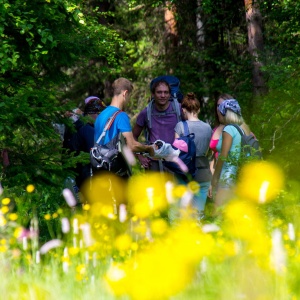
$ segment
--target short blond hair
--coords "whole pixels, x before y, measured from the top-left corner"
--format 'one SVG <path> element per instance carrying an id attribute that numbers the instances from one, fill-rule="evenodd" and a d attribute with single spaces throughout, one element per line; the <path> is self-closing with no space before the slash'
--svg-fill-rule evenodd
<path id="1" fill-rule="evenodd" d="M 130 80 L 122 77 L 115 80 L 112 85 L 113 95 L 113 96 L 117 96 L 121 94 L 123 91 L 127 90 L 129 94 L 131 93 L 133 89 L 133 85 Z"/>

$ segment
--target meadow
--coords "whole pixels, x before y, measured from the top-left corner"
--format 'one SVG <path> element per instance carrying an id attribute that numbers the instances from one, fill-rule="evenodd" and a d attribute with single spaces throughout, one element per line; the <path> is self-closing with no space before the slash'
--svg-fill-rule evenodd
<path id="1" fill-rule="evenodd" d="M 93 178 L 93 182 L 88 182 L 83 190 L 84 198 L 82 206 L 78 206 L 70 190 L 62 190 L 67 206 L 58 209 L 55 213 L 43 216 L 56 237 L 41 243 L 38 220 L 33 217 L 27 229 L 19 221 L 19 212 L 11 209 L 12 198 L 2 196 L 0 220 L 0 260 L 2 275 L 0 283 L 1 299 L 108 299 L 161 300 L 198 299 L 259 299 L 298 299 L 300 294 L 299 209 L 299 185 L 294 182 L 286 182 L 281 168 L 267 161 L 251 162 L 243 168 L 236 186 L 235 197 L 219 210 L 215 212 L 212 202 L 208 203 L 205 218 L 199 221 L 191 206 L 193 195 L 199 187 L 194 181 L 186 185 L 177 184 L 167 174 L 136 174 L 126 183 L 119 178 L 105 175 Z M 27 186 L 27 197 L 35 193 L 34 184 Z"/>

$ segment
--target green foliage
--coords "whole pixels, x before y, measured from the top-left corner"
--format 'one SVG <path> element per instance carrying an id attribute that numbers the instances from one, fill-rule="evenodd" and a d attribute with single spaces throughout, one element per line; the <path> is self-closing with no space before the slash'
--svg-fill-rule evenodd
<path id="1" fill-rule="evenodd" d="M 299 51 L 299 38 L 300 26 L 299 22 L 300 6 L 298 2 L 288 1 L 261 1 L 260 6 L 262 14 L 266 16 L 264 27 L 265 45 L 265 51 L 261 54 L 264 59 L 265 63 L 263 70 L 265 76 L 268 80 L 269 93 L 263 97 L 256 99 L 256 107 L 252 118 L 253 130 L 257 135 L 264 150 L 265 157 L 279 163 L 284 169 L 288 178 L 292 180 L 299 180 L 300 162 L 298 152 L 299 119 L 300 115 L 299 106 L 299 59 L 298 55 Z"/>
<path id="2" fill-rule="evenodd" d="M 277 87 L 275 87 L 260 101 L 259 112 L 253 116 L 253 122 L 255 125 L 255 132 L 260 139 L 261 146 L 264 150 L 264 156 L 269 159 L 273 160 L 281 165 L 284 169 L 288 177 L 294 180 L 299 180 L 300 162 L 298 152 L 299 147 L 298 146 L 299 142 L 297 138 L 299 134 L 300 127 L 299 123 L 300 119 L 299 101 L 300 97 L 299 90 L 299 80 L 295 78 L 287 81 L 282 85 L 279 86 L 279 82 L 277 82 Z"/>
<path id="3" fill-rule="evenodd" d="M 243 107 L 247 107 L 252 96 L 251 91 L 251 67 L 249 55 L 247 54 L 245 41 L 248 35 L 245 29 L 245 15 L 243 9 L 243 3 L 238 3 L 231 1 L 201 1 L 201 6 L 197 6 L 197 1 L 184 1 L 126 1 L 116 6 L 116 17 L 118 21 L 115 25 L 116 30 L 126 41 L 125 48 L 121 49 L 127 59 L 120 62 L 122 66 L 122 74 L 132 79 L 136 87 L 133 97 L 134 101 L 129 109 L 130 113 L 134 115 L 144 107 L 150 95 L 149 84 L 152 78 L 164 74 L 173 74 L 181 80 L 181 88 L 184 93 L 194 91 L 200 100 L 204 97 L 209 97 L 212 101 L 218 93 L 227 92 L 233 94 L 240 100 Z M 170 33 L 166 29 L 165 11 L 168 7 L 174 14 L 176 32 Z M 203 46 L 197 39 L 197 17 L 201 17 L 203 23 L 204 41 Z M 201 112 L 202 116 L 213 122 L 213 106 L 211 101 Z M 245 114 L 246 120 L 249 115 Z"/>
<path id="4" fill-rule="evenodd" d="M 55 128 L 55 124 L 65 122 L 62 117 L 67 107 L 62 105 L 64 89 L 69 89 L 70 80 L 75 72 L 81 67 L 85 68 L 88 62 L 95 57 L 105 60 L 107 64 L 117 65 L 114 50 L 120 41 L 116 33 L 105 26 L 97 24 L 97 15 L 84 15 L 81 10 L 86 2 L 77 0 L 71 1 L 60 0 L 42 1 L 37 0 L 27 1 L 14 1 L 2 0 L 0 11 L 0 75 L 1 112 L 0 121 L 0 149 L 7 149 L 10 162 L 9 166 L 2 169 L 1 176 L 2 183 L 6 190 L 10 191 L 18 201 L 19 208 L 26 213 L 23 218 L 24 224 L 35 214 L 41 219 L 48 212 L 52 212 L 57 208 L 56 204 L 61 203 L 61 191 L 66 177 L 69 173 L 70 165 L 74 165 L 79 158 L 73 159 L 63 153 L 61 139 Z M 33 198 L 23 197 L 24 190 L 29 183 L 35 185 L 37 191 L 42 191 Z"/>
<path id="5" fill-rule="evenodd" d="M 110 82 L 118 76 L 129 77 L 135 84 L 133 100 L 127 110 L 134 117 L 145 105 L 150 96 L 149 83 L 154 76 L 165 74 L 175 74 L 181 81 L 181 88 L 184 93 L 192 91 L 200 98 L 209 97 L 208 105 L 201 111 L 201 117 L 213 122 L 213 101 L 217 94 L 226 92 L 234 95 L 242 106 L 244 118 L 258 138 L 264 151 L 264 157 L 280 162 L 289 176 L 297 181 L 300 167 L 297 150 L 298 142 L 296 138 L 299 131 L 299 84 L 298 80 L 299 70 L 299 26 L 300 4 L 294 0 L 258 1 L 264 24 L 264 51 L 259 55 L 264 64 L 263 70 L 269 89 L 269 94 L 253 101 L 251 80 L 252 76 L 251 58 L 247 51 L 247 28 L 243 1 L 223 0 L 213 1 L 209 0 L 197 1 L 191 0 L 177 1 L 143 0 L 118 1 L 46 0 L 16 1 L 2 0 L 0 10 L 0 92 L 1 96 L 0 137 L 0 149 L 9 149 L 10 166 L 2 170 L 1 179 L 5 187 L 11 189 L 17 199 L 21 197 L 27 184 L 31 183 L 46 191 L 34 200 L 40 217 L 54 209 L 53 202 L 61 200 L 60 190 L 70 167 L 83 157 L 69 159 L 61 149 L 61 140 L 52 124 L 65 122 L 62 117 L 64 110 L 82 102 L 85 96 L 93 94 L 103 97 L 108 103 Z M 173 11 L 176 31 L 171 33 L 166 30 L 165 9 Z M 197 18 L 202 20 L 203 42 L 198 41 Z M 61 106 L 62 101 L 68 99 L 71 103 L 67 106 Z"/>

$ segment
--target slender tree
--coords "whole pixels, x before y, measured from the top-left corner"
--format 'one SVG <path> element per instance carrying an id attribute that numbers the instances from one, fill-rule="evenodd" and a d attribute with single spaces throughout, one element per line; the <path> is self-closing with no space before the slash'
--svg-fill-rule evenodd
<path id="1" fill-rule="evenodd" d="M 262 68 L 263 64 L 260 57 L 260 53 L 262 53 L 263 49 L 263 40 L 262 21 L 262 17 L 259 9 L 259 5 L 257 0 L 244 0 L 246 13 L 246 17 L 248 32 L 248 50 L 252 58 L 253 72 L 253 89 L 254 95 L 260 95 L 266 93 L 266 84 L 263 75 Z"/>

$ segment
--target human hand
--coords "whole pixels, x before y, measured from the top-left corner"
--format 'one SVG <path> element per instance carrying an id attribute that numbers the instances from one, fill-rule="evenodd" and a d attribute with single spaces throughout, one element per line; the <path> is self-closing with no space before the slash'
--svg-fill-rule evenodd
<path id="1" fill-rule="evenodd" d="M 142 167 L 145 168 L 149 168 L 151 164 L 151 160 L 148 158 L 140 154 L 138 155 L 137 156 L 138 160 L 139 160 Z"/>

